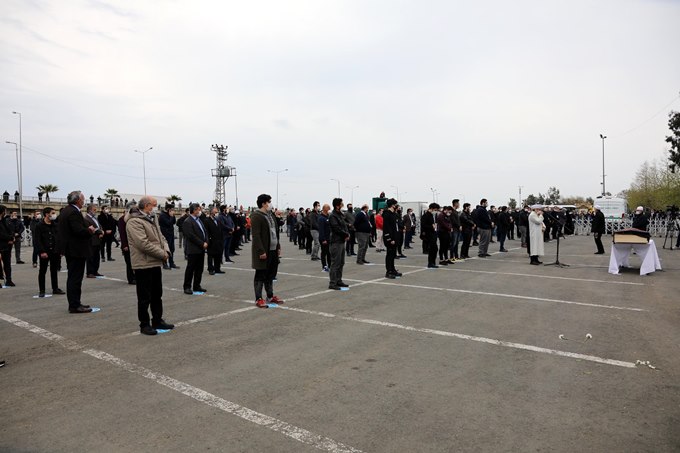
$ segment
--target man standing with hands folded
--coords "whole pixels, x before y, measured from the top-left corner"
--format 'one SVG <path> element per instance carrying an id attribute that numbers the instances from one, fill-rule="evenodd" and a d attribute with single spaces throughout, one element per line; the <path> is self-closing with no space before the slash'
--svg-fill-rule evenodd
<path id="1" fill-rule="evenodd" d="M 161 232 L 156 213 L 157 207 L 157 200 L 149 196 L 144 196 L 138 201 L 138 210 L 132 210 L 126 223 L 126 230 L 130 253 L 131 264 L 135 274 L 136 290 L 138 301 L 138 317 L 140 324 L 140 333 L 147 335 L 157 335 L 157 329 L 173 329 L 174 325 L 166 323 L 162 318 L 163 313 L 162 298 L 162 273 L 161 266 L 170 258 L 170 250 L 167 242 Z M 149 314 L 149 307 L 151 308 L 152 318 L 150 323 Z"/>
<path id="2" fill-rule="evenodd" d="M 208 248 L 208 235 L 200 218 L 201 212 L 201 206 L 197 203 L 192 203 L 189 208 L 189 215 L 182 225 L 182 231 L 186 240 L 186 245 L 185 252 L 188 256 L 184 282 L 184 294 L 192 295 L 194 291 L 199 292 L 206 292 L 206 289 L 201 287 L 202 274 L 204 269 L 205 259 L 205 255 Z M 192 290 L 192 279 L 193 280 L 193 292 Z"/>

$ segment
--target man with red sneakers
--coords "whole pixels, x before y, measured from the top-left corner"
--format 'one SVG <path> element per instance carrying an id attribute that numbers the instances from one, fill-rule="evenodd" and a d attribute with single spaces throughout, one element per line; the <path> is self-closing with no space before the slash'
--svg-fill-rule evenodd
<path id="1" fill-rule="evenodd" d="M 281 250 L 279 239 L 279 230 L 277 222 L 271 211 L 271 196 L 266 194 L 260 194 L 257 199 L 258 210 L 253 211 L 251 218 L 252 256 L 252 267 L 255 271 L 254 282 L 256 305 L 261 308 L 267 308 L 269 303 L 283 304 L 283 301 L 273 294 L 273 278 L 277 273 Z M 263 286 L 266 292 L 267 301 L 263 299 L 262 294 Z"/>

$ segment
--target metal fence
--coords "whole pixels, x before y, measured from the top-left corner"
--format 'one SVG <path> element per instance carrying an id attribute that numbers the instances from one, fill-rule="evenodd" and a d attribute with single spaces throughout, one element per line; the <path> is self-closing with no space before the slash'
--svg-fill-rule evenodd
<path id="1" fill-rule="evenodd" d="M 669 226 L 672 221 L 665 218 L 656 218 L 650 220 L 648 230 L 653 237 L 665 237 L 668 231 Z M 632 219 L 619 219 L 615 220 L 606 220 L 606 234 L 611 234 L 616 231 L 629 228 L 632 228 Z M 592 219 L 574 219 L 574 235 L 590 235 Z M 674 235 L 677 235 L 677 222 L 676 224 Z"/>

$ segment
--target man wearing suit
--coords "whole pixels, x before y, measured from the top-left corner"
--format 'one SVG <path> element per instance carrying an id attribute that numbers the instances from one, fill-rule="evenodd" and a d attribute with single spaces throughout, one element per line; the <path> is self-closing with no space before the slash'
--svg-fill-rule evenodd
<path id="1" fill-rule="evenodd" d="M 85 219 L 87 223 L 95 228 L 95 232 L 91 238 L 92 255 L 87 259 L 87 278 L 95 278 L 103 275 L 98 272 L 100 267 L 99 254 L 99 249 L 103 246 L 102 241 L 104 236 L 104 232 L 96 216 L 97 206 L 91 203 L 87 208 L 87 212 Z"/>
<path id="2" fill-rule="evenodd" d="M 0 265 L 0 279 L 4 278 L 6 286 L 12 287 L 16 285 L 12 281 L 11 258 L 11 253 L 15 238 L 14 231 L 6 214 L 6 210 L 5 206 L 0 205 L 0 255 L 2 255 L 2 262 Z"/>
<path id="3" fill-rule="evenodd" d="M 597 247 L 597 252 L 594 254 L 605 254 L 604 247 L 601 238 L 604 233 L 605 235 L 605 227 L 606 229 L 604 213 L 603 214 L 599 205 L 594 206 L 595 211 L 594 216 L 592 222 L 592 226 L 591 230 L 593 234 L 595 243 Z"/>
<path id="4" fill-rule="evenodd" d="M 190 214 L 184 222 L 182 226 L 182 230 L 186 240 L 186 245 L 185 252 L 187 255 L 187 266 L 185 271 L 184 286 L 184 293 L 191 295 L 195 291 L 205 292 L 206 290 L 201 287 L 202 274 L 204 269 L 205 255 L 208 248 L 208 235 L 204 225 L 199 217 L 201 214 L 201 206 L 197 203 L 192 203 L 189 208 Z"/>
<path id="5" fill-rule="evenodd" d="M 428 268 L 438 268 L 436 261 L 438 251 L 437 242 L 436 219 L 435 217 L 437 212 L 441 209 L 440 205 L 436 203 L 431 203 L 429 206 L 428 211 L 424 213 L 421 219 L 421 236 L 423 239 L 423 243 L 427 246 L 428 260 Z"/>
<path id="6" fill-rule="evenodd" d="M 235 230 L 235 225 L 232 217 L 229 213 L 229 209 L 225 206 L 221 206 L 221 213 L 218 217 L 218 222 L 221 228 L 223 237 L 223 244 L 224 262 L 233 262 L 230 257 L 230 250 L 232 238 L 233 234 Z"/>
<path id="7" fill-rule="evenodd" d="M 166 204 L 163 212 L 158 217 L 158 219 L 162 234 L 168 244 L 170 252 L 169 260 L 163 266 L 164 269 L 180 269 L 174 262 L 175 244 L 174 227 L 176 223 L 174 204 Z"/>
<path id="8" fill-rule="evenodd" d="M 58 230 L 60 249 L 65 255 L 68 269 L 67 282 L 67 296 L 69 307 L 69 313 L 88 313 L 92 311 L 88 305 L 81 304 L 81 290 L 86 261 L 92 254 L 91 239 L 97 229 L 88 223 L 84 218 L 81 212 L 85 199 L 81 191 L 72 191 L 67 198 L 69 205 L 62 210 L 59 216 L 59 226 Z M 95 255 L 97 262 L 100 256 Z"/>
<path id="9" fill-rule="evenodd" d="M 491 256 L 488 252 L 488 247 L 492 237 L 492 232 L 495 225 L 487 209 L 488 203 L 487 199 L 482 199 L 479 205 L 475 210 L 473 217 L 479 233 L 479 241 L 478 256 L 483 258 Z"/>
<path id="10" fill-rule="evenodd" d="M 202 220 L 207 233 L 209 246 L 207 250 L 208 260 L 208 271 L 210 275 L 221 274 L 225 272 L 220 270 L 221 260 L 223 249 L 224 239 L 221 226 L 218 220 L 218 209 L 214 206 L 211 210 L 209 217 L 203 217 Z"/>
<path id="11" fill-rule="evenodd" d="M 110 261 L 115 261 L 111 255 L 111 250 L 117 228 L 117 222 L 110 213 L 110 206 L 104 206 L 101 213 L 97 219 L 104 233 L 103 239 L 101 245 L 100 252 L 102 261 L 105 261 L 105 251 L 106 253 L 106 258 Z"/>
<path id="12" fill-rule="evenodd" d="M 386 256 L 385 260 L 386 272 L 386 278 L 394 279 L 403 275 L 395 269 L 395 260 L 397 253 L 398 239 L 397 237 L 399 233 L 396 210 L 398 201 L 392 197 L 386 201 L 386 208 L 383 212 L 383 239 L 386 249 Z"/>
<path id="13" fill-rule="evenodd" d="M 403 219 L 405 230 L 405 240 L 404 249 L 409 249 L 413 248 L 410 245 L 412 242 L 414 235 L 416 231 L 416 217 L 411 208 L 408 208 L 406 215 L 404 215 Z"/>

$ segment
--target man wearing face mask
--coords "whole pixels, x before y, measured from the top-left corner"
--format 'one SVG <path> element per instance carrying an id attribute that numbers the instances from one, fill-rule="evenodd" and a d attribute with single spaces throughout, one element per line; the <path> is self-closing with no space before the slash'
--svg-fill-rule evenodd
<path id="1" fill-rule="evenodd" d="M 31 233 L 33 253 L 32 254 L 32 264 L 33 268 L 37 268 L 38 258 L 38 253 L 36 247 L 35 239 L 36 235 L 36 228 L 41 222 L 42 215 L 40 210 L 35 210 L 30 222 L 29 227 Z"/>
<path id="2" fill-rule="evenodd" d="M 428 211 L 424 213 L 421 219 L 421 237 L 427 246 L 428 260 L 428 268 L 436 268 L 440 267 L 436 263 L 438 250 L 437 243 L 436 216 L 441 208 L 439 204 L 435 203 L 430 203 Z"/>
<path id="3" fill-rule="evenodd" d="M 319 242 L 318 220 L 320 205 L 320 201 L 314 201 L 312 211 L 309 217 L 310 229 L 313 245 L 311 251 L 311 260 L 315 261 L 319 260 L 320 240 Z"/>
<path id="4" fill-rule="evenodd" d="M 104 276 L 98 272 L 100 266 L 99 257 L 99 253 L 102 246 L 102 240 L 104 236 L 104 232 L 96 216 L 97 206 L 93 204 L 89 204 L 87 207 L 87 212 L 85 218 L 89 225 L 95 227 L 95 233 L 91 238 L 91 245 L 93 253 L 89 258 L 87 262 L 87 278 L 94 278 Z"/>
<path id="5" fill-rule="evenodd" d="M 117 226 L 117 222 L 110 213 L 110 206 L 104 206 L 101 213 L 98 217 L 98 220 L 104 234 L 100 250 L 102 262 L 105 262 L 105 251 L 106 253 L 106 257 L 108 261 L 116 261 L 111 257 L 112 242 L 113 244 Z"/>
<path id="6" fill-rule="evenodd" d="M 2 265 L 0 265 L 0 279 L 4 279 L 4 285 L 12 287 L 16 285 L 12 281 L 11 258 L 11 253 L 15 238 L 13 229 L 6 214 L 6 207 L 0 204 L 0 254 L 2 258 Z"/>
<path id="7" fill-rule="evenodd" d="M 45 297 L 45 278 L 48 265 L 50 269 L 51 282 L 53 295 L 62 295 L 66 293 L 58 288 L 58 274 L 61 256 L 57 246 L 57 241 L 58 233 L 55 221 L 57 217 L 55 210 L 50 207 L 43 208 L 44 219 L 35 227 L 34 246 L 40 258 L 40 264 L 38 280 L 39 286 L 39 297 Z"/>
<path id="8" fill-rule="evenodd" d="M 166 323 L 163 319 L 162 290 L 162 264 L 169 259 L 170 253 L 168 244 L 161 232 L 157 217 L 157 200 L 149 196 L 143 196 L 138 203 L 138 210 L 132 211 L 126 223 L 126 229 L 132 266 L 137 283 L 136 288 L 138 303 L 138 317 L 140 324 L 140 333 L 147 335 L 157 335 L 157 329 L 173 329 L 174 325 Z M 149 307 L 153 316 L 149 319 Z"/>
<path id="9" fill-rule="evenodd" d="M 329 276 L 329 289 L 338 290 L 349 286 L 342 281 L 342 277 L 345 260 L 345 244 L 350 237 L 344 213 L 342 212 L 343 202 L 342 198 L 336 198 L 332 200 L 333 210 L 329 218 L 329 225 L 331 233 L 331 239 L 330 250 L 331 260 Z"/>
<path id="10" fill-rule="evenodd" d="M 182 226 L 182 230 L 186 239 L 185 253 L 187 254 L 187 265 L 185 270 L 184 283 L 184 293 L 190 295 L 194 292 L 206 292 L 206 289 L 201 287 L 202 275 L 204 269 L 206 252 L 208 248 L 208 234 L 200 218 L 201 214 L 201 206 L 197 203 L 192 203 L 189 208 L 190 212 L 189 216 L 184 222 Z"/>
<path id="11" fill-rule="evenodd" d="M 19 218 L 17 211 L 12 211 L 10 217 L 10 225 L 12 226 L 14 233 L 14 244 L 13 244 L 15 252 L 16 264 L 25 264 L 25 262 L 21 260 L 21 253 L 22 237 L 25 227 L 22 219 Z"/>

